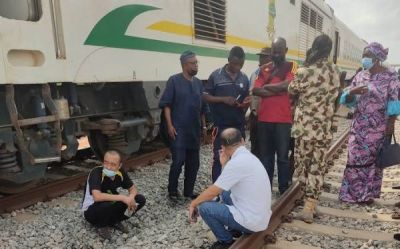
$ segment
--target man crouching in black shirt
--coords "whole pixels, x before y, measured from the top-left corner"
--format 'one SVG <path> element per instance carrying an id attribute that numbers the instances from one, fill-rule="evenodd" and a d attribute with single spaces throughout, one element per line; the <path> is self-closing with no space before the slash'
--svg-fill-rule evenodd
<path id="1" fill-rule="evenodd" d="M 82 204 L 82 211 L 84 211 L 84 216 L 87 221 L 98 228 L 99 235 L 105 239 L 111 239 L 111 234 L 109 228 L 111 226 L 127 234 L 128 229 L 120 223 L 122 221 L 129 218 L 132 213 L 135 213 L 145 205 L 146 200 L 143 195 L 137 194 L 137 190 L 129 176 L 121 167 L 121 156 L 117 151 L 111 150 L 105 153 L 104 157 L 103 166 L 94 167 L 90 172 L 86 183 L 84 196 Z M 129 189 L 129 195 L 118 194 L 117 188 Z"/>

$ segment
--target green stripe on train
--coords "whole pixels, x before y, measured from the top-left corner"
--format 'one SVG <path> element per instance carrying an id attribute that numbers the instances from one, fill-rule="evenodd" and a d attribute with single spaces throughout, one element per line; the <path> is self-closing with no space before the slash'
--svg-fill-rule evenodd
<path id="1" fill-rule="evenodd" d="M 153 39 L 125 35 L 127 29 L 131 22 L 138 16 L 145 12 L 160 9 L 152 6 L 132 4 L 119 7 L 110 12 L 99 21 L 92 30 L 84 43 L 84 44 L 89 45 L 126 49 L 130 49 L 179 54 L 186 50 L 191 50 L 200 56 L 204 56 L 222 58 L 227 58 L 229 51 L 224 49 L 212 48 L 200 46 L 165 41 Z M 246 53 L 246 59 L 255 61 L 259 60 L 257 54 Z M 292 61 L 296 61 L 301 66 L 304 60 L 293 59 L 291 58 Z"/>
<path id="2" fill-rule="evenodd" d="M 179 54 L 186 50 L 191 50 L 201 56 L 217 57 L 222 58 L 227 58 L 228 54 L 228 50 L 178 43 L 159 40 L 125 35 L 128 26 L 136 17 L 145 12 L 153 10 L 159 10 L 156 7 L 144 5 L 127 5 L 115 9 L 103 17 L 95 26 L 83 44 L 90 45 L 128 49 L 132 49 L 158 52 L 173 53 Z M 256 54 L 246 53 L 246 59 L 253 60 L 258 60 L 258 56 Z"/>

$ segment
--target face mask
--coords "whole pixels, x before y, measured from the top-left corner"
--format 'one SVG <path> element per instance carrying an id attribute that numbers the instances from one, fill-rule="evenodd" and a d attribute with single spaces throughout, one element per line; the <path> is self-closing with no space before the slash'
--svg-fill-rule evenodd
<path id="1" fill-rule="evenodd" d="M 371 69 L 372 68 L 374 64 L 372 58 L 364 57 L 366 58 L 362 58 L 361 63 L 362 63 L 362 67 L 367 70 Z"/>
<path id="2" fill-rule="evenodd" d="M 285 57 L 283 56 L 273 56 L 272 59 L 274 63 L 278 65 L 283 63 L 285 59 Z"/>
<path id="3" fill-rule="evenodd" d="M 116 172 L 103 167 L 103 173 L 108 177 L 114 177 L 116 174 Z"/>

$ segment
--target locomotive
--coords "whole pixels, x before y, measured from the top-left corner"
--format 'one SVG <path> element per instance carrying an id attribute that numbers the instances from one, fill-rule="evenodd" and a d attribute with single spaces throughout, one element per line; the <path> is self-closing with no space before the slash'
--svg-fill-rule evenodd
<path id="1" fill-rule="evenodd" d="M 302 62 L 309 47 L 316 36 L 323 33 L 330 35 L 335 44 L 331 59 L 345 71 L 353 71 L 358 67 L 365 41 L 359 38 L 334 16 L 334 11 L 322 0 L 228 0 L 112 0 L 108 1 L 88 0 L 1 0 L 0 5 L 0 69 L 0 193 L 15 193 L 28 188 L 44 177 L 49 163 L 72 158 L 77 152 L 79 136 L 88 136 L 91 148 L 100 158 L 107 149 L 117 149 L 128 155 L 138 151 L 142 144 L 151 142 L 158 134 L 160 120 L 159 99 L 169 75 L 180 71 L 179 54 L 187 49 L 197 53 L 200 64 L 199 79 L 206 80 L 212 71 L 225 63 L 230 48 L 235 45 L 242 46 L 246 52 L 246 61 L 243 71 L 249 74 L 259 66 L 256 53 L 262 48 L 270 45 L 274 37 L 281 36 L 286 38 L 288 46 L 288 59 Z"/>

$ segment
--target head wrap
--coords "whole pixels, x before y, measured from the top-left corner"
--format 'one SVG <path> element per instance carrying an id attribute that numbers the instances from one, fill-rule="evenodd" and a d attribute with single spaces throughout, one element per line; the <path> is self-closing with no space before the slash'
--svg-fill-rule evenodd
<path id="1" fill-rule="evenodd" d="M 186 51 L 185 51 L 181 54 L 180 59 L 180 60 L 182 64 L 186 62 L 189 59 L 197 55 L 193 52 L 189 50 L 188 50 Z"/>
<path id="2" fill-rule="evenodd" d="M 387 59 L 388 52 L 388 48 L 385 49 L 381 44 L 376 42 L 373 42 L 369 44 L 364 48 L 366 49 L 370 51 L 370 52 L 376 56 L 376 58 L 383 62 L 384 61 Z"/>

